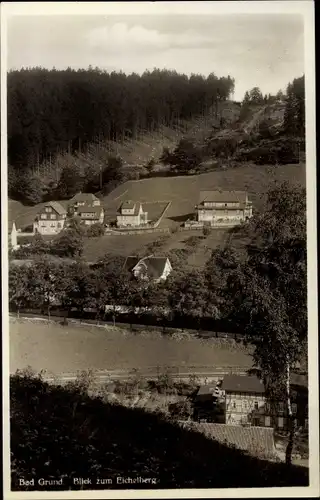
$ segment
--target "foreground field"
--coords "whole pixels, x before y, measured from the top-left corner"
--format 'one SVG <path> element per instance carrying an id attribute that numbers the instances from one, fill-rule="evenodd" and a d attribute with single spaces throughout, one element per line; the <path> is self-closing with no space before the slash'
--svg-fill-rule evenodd
<path id="1" fill-rule="evenodd" d="M 189 336 L 180 340 L 170 337 L 162 336 L 158 333 L 148 333 L 136 335 L 119 329 L 110 327 L 102 328 L 82 325 L 63 327 L 57 324 L 24 320 L 10 319 L 10 373 L 30 366 L 36 371 L 45 370 L 57 374 L 64 372 L 71 373 L 81 370 L 123 370 L 128 371 L 134 369 L 146 370 L 169 367 L 178 371 L 182 371 L 191 373 L 212 370 L 219 367 L 228 366 L 242 366 L 246 369 L 252 365 L 252 359 L 248 351 L 228 343 L 222 344 L 218 339 L 200 339 Z"/>

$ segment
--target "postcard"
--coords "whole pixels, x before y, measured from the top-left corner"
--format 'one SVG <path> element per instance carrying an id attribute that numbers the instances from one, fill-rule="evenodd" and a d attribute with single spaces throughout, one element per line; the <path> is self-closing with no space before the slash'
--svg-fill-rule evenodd
<path id="1" fill-rule="evenodd" d="M 319 497 L 319 415 L 318 382 L 316 174 L 314 4 L 308 1 L 188 2 L 3 2 L 1 7 L 2 253 L 3 431 L 4 495 L 6 500 L 90 498 L 208 498 Z"/>

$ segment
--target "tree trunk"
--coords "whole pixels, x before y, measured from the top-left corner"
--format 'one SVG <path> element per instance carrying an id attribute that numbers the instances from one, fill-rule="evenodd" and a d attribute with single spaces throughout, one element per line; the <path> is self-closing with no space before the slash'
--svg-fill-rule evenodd
<path id="1" fill-rule="evenodd" d="M 292 462 L 292 453 L 293 449 L 294 439 L 295 428 L 291 402 L 290 379 L 290 364 L 287 360 L 286 373 L 286 395 L 287 399 L 288 417 L 288 421 L 289 437 L 287 446 L 286 451 L 286 465 L 290 466 Z"/>

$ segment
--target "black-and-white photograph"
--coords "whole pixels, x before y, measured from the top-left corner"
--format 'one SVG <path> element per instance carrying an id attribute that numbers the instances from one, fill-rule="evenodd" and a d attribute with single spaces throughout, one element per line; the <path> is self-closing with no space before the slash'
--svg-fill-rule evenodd
<path id="1" fill-rule="evenodd" d="M 120 489 L 123 498 L 135 493 L 188 492 L 236 489 L 234 495 L 259 497 L 267 488 L 280 488 L 277 497 L 300 486 L 300 496 L 316 496 L 319 491 L 318 408 L 316 377 L 317 370 L 316 193 L 313 2 L 217 2 L 113 2 L 52 4 L 4 2 L 2 12 L 2 132 L 2 163 L 3 297 L 3 334 L 7 421 L 4 427 L 8 498 L 32 498 L 33 492 L 56 492 L 56 498 L 68 498 L 68 494 L 102 493 L 106 499 Z"/>

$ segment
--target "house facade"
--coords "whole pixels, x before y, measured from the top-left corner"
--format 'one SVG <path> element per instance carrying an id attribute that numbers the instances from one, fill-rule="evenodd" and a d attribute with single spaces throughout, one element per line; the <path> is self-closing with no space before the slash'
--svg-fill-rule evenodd
<path id="1" fill-rule="evenodd" d="M 255 376 L 226 375 L 223 380 L 221 387 L 221 390 L 224 395 L 225 401 L 225 423 L 233 425 L 260 425 L 264 417 L 265 419 L 263 426 L 271 426 L 270 415 L 261 414 L 261 418 L 259 420 L 255 418 L 255 411 L 267 408 L 266 407 L 266 397 L 264 384 Z"/>
<path id="2" fill-rule="evenodd" d="M 99 224 L 103 224 L 104 220 L 104 210 L 102 206 L 95 206 L 91 207 L 86 205 L 77 208 L 77 215 L 80 219 L 83 224 L 87 225 L 91 225 L 99 223 Z"/>
<path id="3" fill-rule="evenodd" d="M 307 376 L 292 373 L 291 378 L 290 390 L 291 394 L 291 405 L 294 422 L 296 427 L 307 429 L 308 427 L 308 389 Z M 289 422 L 287 404 L 286 400 L 280 401 L 274 401 L 267 399 L 264 406 L 254 412 L 253 416 L 258 425 L 263 426 L 271 426 L 280 430 L 288 428 Z"/>
<path id="4" fill-rule="evenodd" d="M 164 257 L 157 257 L 150 256 L 141 259 L 137 257 L 127 257 L 124 266 L 125 269 L 133 274 L 135 278 L 139 279 L 152 280 L 156 282 L 166 280 L 169 275 L 172 271 L 172 267 L 170 262 L 168 258 Z"/>
<path id="5" fill-rule="evenodd" d="M 42 208 L 38 214 L 34 223 L 34 232 L 37 232 L 43 235 L 53 235 L 59 233 L 64 227 L 66 221 L 67 213 L 66 209 L 58 202 L 49 202 Z"/>
<path id="6" fill-rule="evenodd" d="M 130 201 L 126 201 L 119 207 L 119 212 L 117 216 L 117 227 L 138 227 L 144 225 L 148 223 L 148 213 L 143 210 L 143 206 L 140 202 Z"/>
<path id="7" fill-rule="evenodd" d="M 213 190 L 211 191 L 201 191 L 198 205 L 196 206 L 197 216 L 197 221 L 205 225 L 214 226 L 228 226 L 232 227 L 248 220 L 252 217 L 252 203 L 248 198 L 248 194 L 243 191 L 227 191 Z"/>

